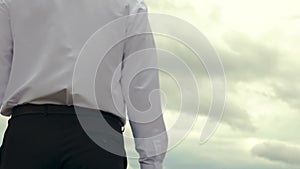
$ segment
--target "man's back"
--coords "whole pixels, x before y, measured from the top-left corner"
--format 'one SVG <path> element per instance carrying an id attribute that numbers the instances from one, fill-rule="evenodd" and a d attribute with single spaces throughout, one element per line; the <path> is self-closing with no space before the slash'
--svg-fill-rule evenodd
<path id="1" fill-rule="evenodd" d="M 13 42 L 13 57 L 11 66 L 14 68 L 11 71 L 3 103 L 6 108 L 1 112 L 5 115 L 11 115 L 10 108 L 17 103 L 23 103 L 27 102 L 36 103 L 49 102 L 59 104 L 72 104 L 71 90 L 72 84 L 72 77 L 75 63 L 81 49 L 91 35 L 99 29 L 110 22 L 118 18 L 129 14 L 129 8 L 127 2 L 122 0 L 112 1 L 96 0 L 98 1 L 73 0 L 75 1 L 47 0 L 8 0 L 5 4 L 9 11 Z M 108 79 L 103 80 L 109 82 L 109 77 L 111 77 L 113 72 L 109 72 L 109 70 L 117 69 L 117 65 L 121 62 L 123 49 L 118 50 L 114 50 L 114 61 L 108 61 L 110 67 L 104 70 L 103 74 L 106 74 Z M 125 36 L 126 27 L 120 27 L 114 31 L 114 36 L 119 36 L 120 39 Z M 102 108 L 114 112 L 116 112 L 108 107 L 112 107 L 112 100 L 106 100 Z M 101 93 L 109 92 L 110 88 L 101 88 L 96 89 Z M 88 96 L 82 93 L 78 94 L 88 100 Z M 34 92 L 34 96 L 29 94 Z M 88 103 L 84 103 L 87 105 L 92 106 Z M 101 85 L 105 87 L 110 85 Z M 116 91 L 117 94 L 122 91 Z M 44 89 L 47 85 L 47 90 Z"/>
<path id="2" fill-rule="evenodd" d="M 0 102 L 1 106 L 0 113 L 7 116 L 13 115 L 13 107 L 28 103 L 42 105 L 52 104 L 57 105 L 73 105 L 86 108 L 101 110 L 119 116 L 124 125 L 126 121 L 125 117 L 126 110 L 135 139 L 136 149 L 140 156 L 141 169 L 161 169 L 168 141 L 162 116 L 159 93 L 152 94 L 153 90 L 159 89 L 158 71 L 143 71 L 144 68 L 157 68 L 157 61 L 153 36 L 149 32 L 151 31 L 146 13 L 147 8 L 142 0 L 72 0 L 68 1 L 62 0 L 0 0 Z M 86 57 L 80 53 L 91 36 L 118 18 L 118 26 L 106 27 L 109 31 L 99 43 L 93 44 L 96 49 L 92 52 L 96 55 L 93 62 L 90 58 L 81 58 L 80 63 L 87 63 L 74 78 L 74 72 L 79 57 Z M 106 45 L 115 41 L 117 43 L 106 52 Z M 85 85 L 85 83 L 95 83 L 95 90 L 91 89 L 89 84 Z M 151 107 L 148 99 L 151 93 Z M 74 91 L 73 86 L 81 86 Z M 151 122 L 143 117 L 151 118 Z M 145 109 L 147 114 L 141 114 Z M 95 78 L 92 82 L 88 79 Z M 134 121 L 138 119 L 143 121 Z M 132 17 L 124 17 L 128 15 Z"/>

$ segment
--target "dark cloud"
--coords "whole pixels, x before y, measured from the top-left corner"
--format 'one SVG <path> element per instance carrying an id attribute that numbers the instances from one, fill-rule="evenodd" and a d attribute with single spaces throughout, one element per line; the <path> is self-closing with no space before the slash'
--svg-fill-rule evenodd
<path id="1" fill-rule="evenodd" d="M 253 155 L 261 157 L 272 161 L 283 162 L 288 164 L 299 165 L 300 165 L 300 148 L 298 147 L 285 144 L 281 143 L 269 142 L 263 142 L 265 143 L 261 143 L 254 146 L 251 151 Z"/>

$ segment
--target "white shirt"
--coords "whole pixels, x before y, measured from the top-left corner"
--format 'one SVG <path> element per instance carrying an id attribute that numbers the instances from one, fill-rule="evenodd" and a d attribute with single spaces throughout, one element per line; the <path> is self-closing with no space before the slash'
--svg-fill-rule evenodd
<path id="1" fill-rule="evenodd" d="M 125 122 L 126 111 L 129 119 L 133 119 L 130 123 L 135 138 L 143 138 L 155 135 L 166 130 L 162 117 L 150 123 L 137 123 L 132 121 L 145 117 L 162 114 L 160 103 L 160 96 L 158 92 L 150 92 L 159 88 L 158 71 L 144 71 L 132 79 L 133 75 L 146 67 L 157 67 L 157 53 L 144 49 L 155 48 L 153 36 L 148 34 L 125 39 L 109 52 L 99 66 L 95 83 L 95 93 L 86 86 L 82 86 L 89 75 L 89 66 L 85 67 L 87 71 L 81 71 L 73 78 L 75 65 L 82 48 L 91 35 L 108 23 L 124 16 L 147 12 L 147 7 L 142 0 L 74 0 L 70 1 L 52 0 L 0 0 L 0 102 L 1 106 L 0 113 L 6 116 L 10 116 L 14 106 L 26 103 L 42 104 L 47 103 L 63 105 L 72 105 L 103 110 L 118 115 Z M 164 134 L 154 139 L 145 141 L 135 140 L 136 149 L 140 156 L 139 162 L 142 169 L 161 169 L 165 153 L 153 155 L 157 152 L 165 152 L 167 148 L 168 136 Z M 149 24 L 147 15 L 132 16 L 123 22 L 123 26 L 114 29 L 107 37 L 114 39 L 121 39 L 127 36 L 151 30 Z M 148 95 L 151 93 L 151 108 L 149 109 Z M 71 86 L 81 86 L 77 90 L 73 90 Z M 147 110 L 145 115 L 137 112 Z M 95 94 L 97 100 L 97 105 L 93 100 Z M 112 39 L 102 39 L 104 43 Z"/>

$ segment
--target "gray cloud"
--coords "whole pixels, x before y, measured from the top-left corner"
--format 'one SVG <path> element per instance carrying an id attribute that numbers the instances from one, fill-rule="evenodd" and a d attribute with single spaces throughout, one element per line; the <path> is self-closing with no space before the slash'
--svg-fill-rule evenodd
<path id="1" fill-rule="evenodd" d="M 235 146 L 231 141 L 227 142 L 214 142 L 213 140 L 206 144 L 205 145 L 197 146 L 196 140 L 185 140 L 182 144 L 171 151 L 168 152 L 165 162 L 166 168 L 179 169 L 233 169 L 293 169 L 297 168 L 287 164 L 279 165 L 275 163 L 270 163 L 263 160 L 258 160 L 254 157 L 245 152 L 245 153 L 238 148 L 240 146 Z"/>
<path id="2" fill-rule="evenodd" d="M 285 85 L 274 84 L 274 89 L 277 96 L 279 98 L 283 101 L 289 104 L 290 106 L 291 107 L 297 109 L 295 110 L 299 110 L 300 108 L 300 101 L 299 103 L 300 97 L 300 89 L 299 82 L 294 83 L 294 80 L 291 79 L 290 81 L 287 81 Z"/>
<path id="3" fill-rule="evenodd" d="M 261 143 L 254 146 L 251 151 L 253 155 L 261 157 L 272 161 L 283 162 L 289 164 L 300 165 L 300 148 L 298 147 L 285 144 L 281 143 L 269 142 L 263 142 L 265 143 Z"/>
<path id="4" fill-rule="evenodd" d="M 228 103 L 225 108 L 225 113 L 224 113 L 222 121 L 225 123 L 226 123 L 233 129 L 237 129 L 245 131 L 251 131 L 251 132 L 255 131 L 256 127 L 253 124 L 251 120 L 250 116 L 248 112 L 237 105 L 233 103 Z"/>
<path id="5" fill-rule="evenodd" d="M 208 76 L 203 65 L 197 56 L 193 54 L 190 50 L 183 46 L 179 43 L 173 40 L 162 37 L 158 37 L 157 40 L 158 47 L 167 51 L 171 52 L 179 58 L 191 69 L 192 73 L 195 77 L 198 84 L 199 90 L 200 104 L 199 102 L 200 110 L 200 115 L 207 116 L 210 106 L 212 94 L 212 87 Z M 180 111 L 181 98 L 180 97 L 180 92 L 185 92 L 190 100 L 196 99 L 195 95 L 197 94 L 197 91 L 190 91 L 192 82 L 187 79 L 192 75 L 184 71 L 184 67 L 179 64 L 177 64 L 177 60 L 175 56 L 171 57 L 162 52 L 159 52 L 160 60 L 160 66 L 164 68 L 166 64 L 175 79 L 173 79 L 167 74 L 161 71 L 161 89 L 165 92 L 167 101 L 167 109 L 175 111 Z M 252 123 L 249 113 L 230 98 L 227 98 L 226 104 L 225 111 L 221 122 L 229 125 L 232 129 L 236 129 L 244 131 L 254 131 L 255 127 Z M 176 80 L 180 80 L 186 82 L 181 86 L 182 91 L 180 91 L 176 83 Z M 188 110 L 184 112 L 193 114 L 196 111 L 190 106 L 186 106 L 192 109 Z M 229 92 L 233 92 L 235 90 L 230 89 Z M 228 83 L 232 85 L 232 82 Z M 237 62 L 239 60 L 234 60 Z"/>
<path id="6" fill-rule="evenodd" d="M 246 110 L 239 106 L 236 102 L 231 99 L 233 98 L 227 98 L 226 104 L 221 122 L 229 125 L 233 129 L 251 132 L 255 131 L 256 127 L 252 124 L 251 118 L 249 114 Z M 167 77 L 163 75 L 161 81 L 161 88 L 166 95 L 167 99 L 166 108 L 173 111 L 180 111 L 180 107 L 181 101 L 180 92 L 174 81 Z M 200 110 L 199 111 L 199 115 L 203 116 L 207 116 L 208 114 L 211 102 L 211 88 L 207 78 L 203 78 L 201 79 L 197 79 L 199 84 L 200 84 L 199 88 L 200 99 L 199 106 Z M 187 93 L 189 99 L 195 98 L 196 92 L 191 91 Z M 190 114 L 196 113 L 192 108 L 189 110 L 185 110 L 184 114 L 185 113 Z M 187 89 L 189 84 L 185 84 Z M 186 107 L 190 108 L 191 106 L 187 105 Z"/>
<path id="7" fill-rule="evenodd" d="M 277 98 L 285 102 L 292 108 L 299 110 L 300 108 L 300 78 L 299 74 L 300 70 L 296 60 L 293 62 L 287 58 L 292 56 L 284 49 L 280 48 L 276 42 L 270 42 L 270 39 L 266 39 L 264 42 L 253 40 L 245 34 L 239 33 L 232 33 L 225 36 L 225 41 L 229 46 L 231 51 L 220 49 L 220 55 L 223 60 L 226 76 L 230 86 L 230 90 L 234 90 L 234 85 L 238 82 L 258 82 L 270 85 L 273 89 Z M 277 45 L 269 45 L 274 43 Z"/>
<path id="8" fill-rule="evenodd" d="M 289 68 L 284 68 L 288 70 L 280 71 L 276 77 L 275 76 L 272 85 L 277 98 L 281 99 L 284 103 L 285 102 L 292 108 L 299 111 L 300 109 L 300 101 L 299 103 L 300 97 L 300 77 L 299 75 L 300 69 L 299 65 L 298 67 L 296 61 L 294 61 L 294 63 L 289 63 Z"/>
<path id="9" fill-rule="evenodd" d="M 260 42 L 253 40 L 245 34 L 236 32 L 225 35 L 224 39 L 226 43 L 229 47 L 231 51 L 227 51 L 220 48 L 220 55 L 223 61 L 227 77 L 231 80 L 238 81 L 251 81 L 256 80 L 254 81 L 265 79 L 273 76 L 278 70 L 278 60 L 281 55 L 282 57 L 281 51 L 272 47 L 269 47 L 268 42 Z"/>

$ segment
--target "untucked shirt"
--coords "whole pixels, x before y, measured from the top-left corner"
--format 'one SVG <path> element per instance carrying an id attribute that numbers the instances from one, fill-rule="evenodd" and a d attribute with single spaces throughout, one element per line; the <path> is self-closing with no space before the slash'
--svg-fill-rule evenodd
<path id="1" fill-rule="evenodd" d="M 166 134 L 144 140 L 138 138 L 147 138 L 162 133 L 166 130 L 162 116 L 159 91 L 159 81 L 157 67 L 157 55 L 154 49 L 155 45 L 147 15 L 147 7 L 142 0 L 74 0 L 70 1 L 54 0 L 0 0 L 0 102 L 1 106 L 0 113 L 5 116 L 11 116 L 13 106 L 27 103 L 44 104 L 73 105 L 83 107 L 103 110 L 120 116 L 125 124 L 127 114 L 135 139 L 135 146 L 140 156 L 139 161 L 142 169 L 160 169 L 165 155 L 168 139 Z M 99 33 L 98 39 L 90 38 Z M 114 41 L 118 42 L 107 50 Z M 151 121 L 146 120 L 155 117 L 159 117 Z M 90 46 L 88 42 L 92 42 Z"/>

